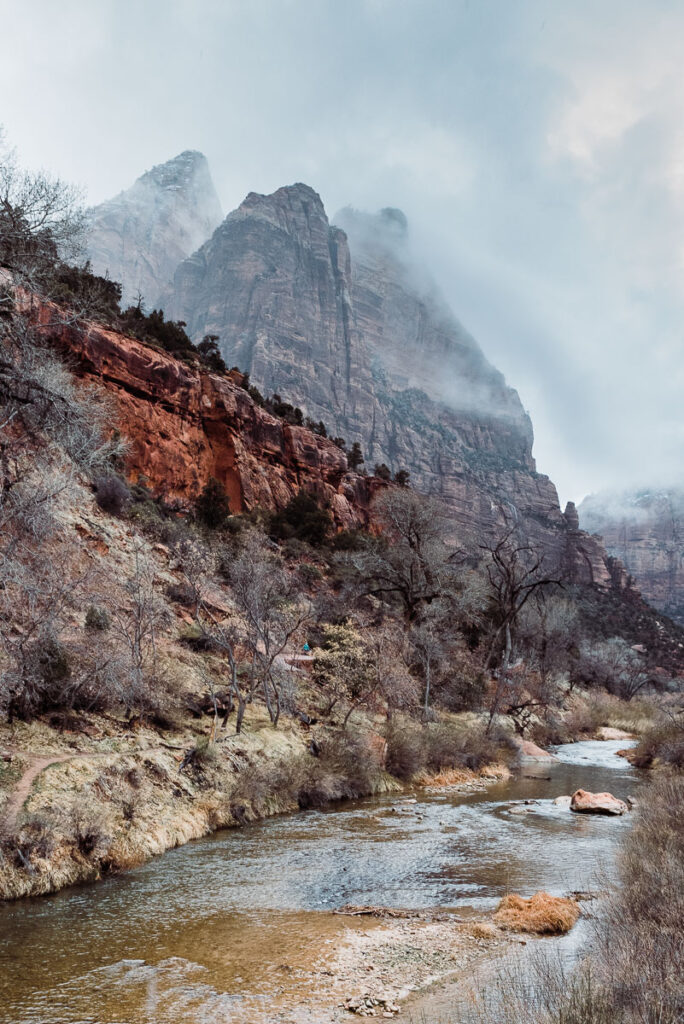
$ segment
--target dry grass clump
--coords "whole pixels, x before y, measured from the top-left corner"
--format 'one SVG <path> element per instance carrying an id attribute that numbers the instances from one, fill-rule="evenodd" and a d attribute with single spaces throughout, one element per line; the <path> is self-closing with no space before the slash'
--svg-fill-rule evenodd
<path id="1" fill-rule="evenodd" d="M 476 922 L 470 927 L 470 931 L 473 937 L 481 939 L 491 939 L 496 938 L 499 933 L 496 927 L 492 923 L 485 921 L 479 921 L 481 922 Z"/>
<path id="2" fill-rule="evenodd" d="M 642 738 L 638 745 L 632 752 L 629 759 L 631 763 L 640 768 L 651 767 L 654 762 L 680 769 L 684 769 L 684 720 L 678 719 L 662 725 L 653 727 Z"/>
<path id="3" fill-rule="evenodd" d="M 501 901 L 494 917 L 495 922 L 504 927 L 514 931 L 546 935 L 558 935 L 567 933 L 576 923 L 580 915 L 580 907 L 574 900 L 552 896 L 546 892 L 540 891 L 527 900 L 516 894 L 507 894 Z"/>
<path id="4" fill-rule="evenodd" d="M 486 735 L 481 725 L 467 727 L 459 722 L 447 721 L 420 726 L 415 723 L 406 723 L 391 728 L 387 734 L 387 754 L 386 767 L 391 774 L 403 780 L 429 781 L 433 784 L 451 784 L 463 781 L 469 777 L 468 773 L 480 770 L 483 766 L 512 761 L 517 749 L 506 734 L 500 733 Z M 435 778 L 443 779 L 443 783 L 435 782 Z"/>

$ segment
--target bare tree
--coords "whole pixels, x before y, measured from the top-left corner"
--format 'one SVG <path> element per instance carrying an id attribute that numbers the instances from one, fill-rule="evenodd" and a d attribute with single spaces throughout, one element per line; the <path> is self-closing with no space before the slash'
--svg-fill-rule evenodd
<path id="1" fill-rule="evenodd" d="M 123 644 L 127 657 L 130 681 L 125 699 L 128 713 L 143 700 L 147 689 L 148 677 L 154 675 L 156 668 L 156 645 L 160 630 L 170 619 L 169 610 L 157 592 L 155 585 L 155 570 L 153 564 L 145 555 L 140 545 L 136 545 L 134 553 L 134 570 L 124 586 L 128 601 L 111 609 L 112 632 Z"/>
<path id="2" fill-rule="evenodd" d="M 267 538 L 254 530 L 248 534 L 237 556 L 228 567 L 227 572 L 236 604 L 242 615 L 244 623 L 243 641 L 250 655 L 253 686 L 260 685 L 272 723 L 277 726 L 281 710 L 281 695 L 284 652 L 293 638 L 310 618 L 311 610 L 308 604 L 301 601 L 295 584 L 279 556 L 268 548 Z"/>
<path id="3" fill-rule="evenodd" d="M 650 678 L 643 659 L 623 638 L 615 636 L 606 640 L 586 642 L 581 645 L 578 672 L 581 680 L 590 684 L 601 686 L 625 700 L 629 701 L 648 685 Z"/>
<path id="4" fill-rule="evenodd" d="M 80 204 L 81 195 L 78 190 L 64 182 L 43 172 L 30 172 L 20 168 L 15 151 L 7 146 L 4 134 L 0 129 L 0 265 L 9 268 L 16 281 L 35 290 L 41 286 L 57 262 L 75 263 L 82 257 L 86 220 Z"/>
<path id="5" fill-rule="evenodd" d="M 407 626 L 416 621 L 423 609 L 444 595 L 454 584 L 457 567 L 457 555 L 445 543 L 445 510 L 438 502 L 405 488 L 392 488 L 383 493 L 373 507 L 384 534 L 363 551 L 350 556 L 363 592 L 385 600 L 398 600 L 401 606 Z"/>
<path id="6" fill-rule="evenodd" d="M 511 683 L 509 672 L 511 662 L 513 630 L 523 609 L 532 597 L 552 586 L 562 584 L 561 573 L 546 570 L 544 553 L 529 544 L 519 542 L 514 528 L 509 528 L 494 544 L 480 546 L 486 555 L 486 574 L 489 582 L 491 602 L 493 606 L 495 626 L 484 668 L 488 669 L 497 655 L 499 659 L 496 685 L 492 697 L 487 733 L 491 730 L 492 723 L 504 700 Z"/>
<path id="7" fill-rule="evenodd" d="M 423 680 L 423 716 L 428 719 L 433 678 L 442 666 L 446 653 L 446 646 L 443 635 L 443 625 L 435 615 L 426 617 L 411 631 L 410 638 L 413 663 L 418 667 Z"/>

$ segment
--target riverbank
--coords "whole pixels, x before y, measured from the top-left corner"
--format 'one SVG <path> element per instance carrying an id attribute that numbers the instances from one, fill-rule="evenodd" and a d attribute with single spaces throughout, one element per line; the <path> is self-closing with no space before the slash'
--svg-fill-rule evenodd
<path id="1" fill-rule="evenodd" d="M 139 866 L 166 851 L 217 831 L 307 807 L 327 805 L 341 799 L 403 791 L 406 786 L 382 769 L 382 739 L 367 722 L 353 735 L 311 730 L 288 720 L 276 731 L 256 708 L 248 728 L 242 734 L 222 736 L 213 744 L 189 728 L 160 736 L 159 731 L 141 726 L 131 731 L 125 722 L 106 716 L 81 717 L 78 733 L 60 732 L 40 722 L 4 727 L 0 736 L 0 751 L 8 751 L 0 783 L 0 897 L 5 900 L 46 894 Z M 507 767 L 487 764 L 476 772 L 464 768 L 422 778 L 423 785 L 474 791 L 507 776 Z"/>
<path id="2" fill-rule="evenodd" d="M 14 1024 L 72 1024 L 88 1018 L 106 1024 L 125 1019 L 131 1024 L 188 1024 L 210 1019 L 213 1024 L 330 1024 L 355 1019 L 347 1004 L 389 1014 L 385 997 L 402 1008 L 398 1019 L 418 1019 L 437 988 L 450 989 L 513 952 L 566 942 L 510 935 L 493 926 L 492 916 L 505 892 L 566 894 L 591 885 L 588 864 L 612 862 L 619 840 L 629 831 L 631 814 L 614 819 L 576 815 L 553 801 L 574 787 L 612 791 L 622 798 L 639 789 L 638 775 L 616 752 L 622 741 L 578 743 L 558 750 L 555 762 L 526 766 L 512 777 L 392 793 L 253 822 L 250 827 L 215 833 L 119 876 L 108 874 L 95 886 L 70 888 L 42 900 L 18 900 L 0 906 L 0 992 L 5 1020 Z M 378 916 L 350 913 L 349 905 L 389 908 Z M 513 815 L 511 806 L 530 800 L 530 814 Z"/>

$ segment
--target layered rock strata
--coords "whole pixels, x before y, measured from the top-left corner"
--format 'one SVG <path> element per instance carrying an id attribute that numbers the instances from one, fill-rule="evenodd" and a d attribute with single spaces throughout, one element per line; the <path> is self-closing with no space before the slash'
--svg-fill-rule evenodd
<path id="1" fill-rule="evenodd" d="M 104 387 L 115 401 L 115 424 L 132 443 L 127 465 L 132 480 L 142 476 L 155 492 L 186 505 L 192 502 L 212 475 L 224 484 L 233 513 L 260 507 L 273 510 L 282 509 L 301 488 L 314 493 L 329 507 L 337 528 L 367 527 L 374 491 L 384 486 L 380 480 L 349 472 L 345 455 L 333 442 L 302 427 L 292 426 L 258 406 L 239 383 L 236 375 L 224 377 L 203 372 L 137 340 L 95 326 L 86 331 L 70 325 L 49 332 L 55 344 L 70 357 L 71 364 L 80 377 Z"/>

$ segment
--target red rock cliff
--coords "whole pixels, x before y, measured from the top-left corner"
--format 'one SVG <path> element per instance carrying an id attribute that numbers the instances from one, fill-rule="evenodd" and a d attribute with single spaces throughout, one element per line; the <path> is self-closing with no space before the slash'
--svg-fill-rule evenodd
<path id="1" fill-rule="evenodd" d="M 281 509 L 300 488 L 307 488 L 329 504 L 337 526 L 349 528 L 366 524 L 373 491 L 381 482 L 348 471 L 345 454 L 329 440 L 300 427 L 288 425 L 254 403 L 246 391 L 231 378 L 205 373 L 137 340 L 97 326 L 85 331 L 71 325 L 49 330 L 54 341 L 70 358 L 74 370 L 81 378 L 101 384 L 113 396 L 118 415 L 116 425 L 132 444 L 127 468 L 133 480 L 143 474 L 157 493 L 186 502 L 195 498 L 211 475 L 223 482 L 234 512 L 260 507 Z"/>

